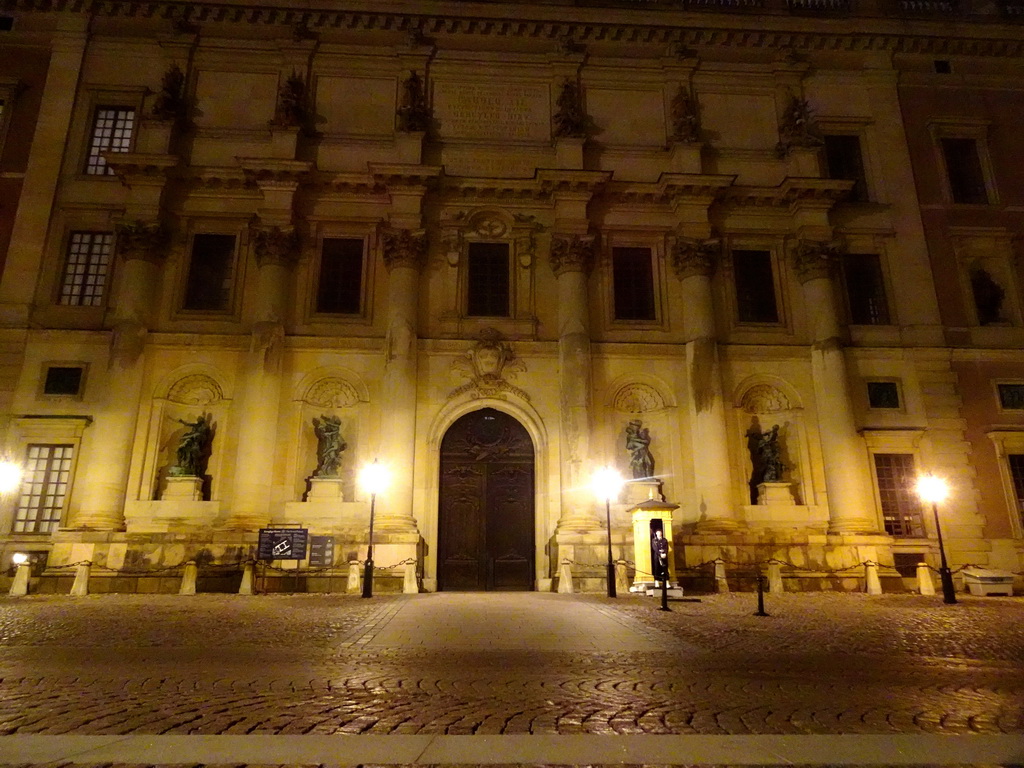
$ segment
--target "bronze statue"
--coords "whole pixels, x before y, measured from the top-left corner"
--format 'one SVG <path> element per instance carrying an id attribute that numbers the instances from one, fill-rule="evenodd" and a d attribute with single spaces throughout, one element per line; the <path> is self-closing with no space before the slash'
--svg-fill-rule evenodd
<path id="1" fill-rule="evenodd" d="M 340 435 L 341 420 L 337 416 L 325 415 L 319 419 L 313 418 L 314 430 L 318 440 L 318 464 L 313 477 L 328 478 L 338 478 L 338 470 L 341 460 L 341 452 L 346 449 L 347 445 Z"/>
<path id="2" fill-rule="evenodd" d="M 204 469 L 204 460 L 212 434 L 212 425 L 205 415 L 200 415 L 195 422 L 189 422 L 182 419 L 176 420 L 189 429 L 181 437 L 177 451 L 177 464 L 170 469 L 170 475 L 175 476 L 200 477 Z"/>
<path id="3" fill-rule="evenodd" d="M 778 441 L 779 425 L 775 424 L 770 431 L 762 433 L 758 441 L 756 450 L 763 470 L 761 482 L 781 482 L 784 465 L 780 457 L 780 447 Z"/>
<path id="4" fill-rule="evenodd" d="M 643 427 L 641 420 L 631 420 L 626 427 L 626 449 L 631 452 L 630 465 L 634 479 L 654 477 L 654 460 L 649 448 L 651 440 L 649 430 Z"/>

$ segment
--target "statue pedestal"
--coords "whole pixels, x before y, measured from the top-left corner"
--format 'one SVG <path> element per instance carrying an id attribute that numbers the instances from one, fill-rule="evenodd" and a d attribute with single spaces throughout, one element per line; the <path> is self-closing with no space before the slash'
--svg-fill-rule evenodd
<path id="1" fill-rule="evenodd" d="M 790 506 L 796 504 L 791 489 L 791 484 L 783 482 L 764 482 L 757 485 L 758 493 L 758 505 L 777 506 Z"/>
<path id="2" fill-rule="evenodd" d="M 202 490 L 203 478 L 194 476 L 171 476 L 167 478 L 167 485 L 161 497 L 162 500 L 181 500 L 202 501 Z"/>
<path id="3" fill-rule="evenodd" d="M 310 489 L 307 494 L 307 500 L 326 500 L 343 501 L 342 482 L 340 478 L 325 478 L 309 477 Z"/>

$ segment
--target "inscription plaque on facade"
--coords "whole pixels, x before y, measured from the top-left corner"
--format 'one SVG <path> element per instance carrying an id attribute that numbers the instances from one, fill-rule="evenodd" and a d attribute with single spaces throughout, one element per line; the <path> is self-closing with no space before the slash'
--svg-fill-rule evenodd
<path id="1" fill-rule="evenodd" d="M 262 560 L 289 559 L 301 560 L 306 558 L 308 541 L 308 529 L 302 528 L 260 528 L 257 549 L 257 557 Z"/>
<path id="2" fill-rule="evenodd" d="M 434 87 L 434 115 L 439 124 L 440 134 L 447 138 L 465 138 L 544 141 L 550 140 L 550 98 L 548 86 L 544 84 L 481 84 L 450 82 L 437 82 Z"/>
<path id="3" fill-rule="evenodd" d="M 310 536 L 309 559 L 309 567 L 314 568 L 324 568 L 333 566 L 334 556 L 334 538 L 327 536 Z"/>

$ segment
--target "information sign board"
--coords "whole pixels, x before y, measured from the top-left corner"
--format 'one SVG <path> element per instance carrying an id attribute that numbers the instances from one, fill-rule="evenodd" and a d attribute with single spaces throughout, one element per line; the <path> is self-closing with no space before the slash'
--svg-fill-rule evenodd
<path id="1" fill-rule="evenodd" d="M 334 554 L 334 541 L 333 537 L 325 536 L 310 536 L 309 559 L 309 568 L 326 568 L 333 566 Z"/>
<path id="2" fill-rule="evenodd" d="M 302 528 L 262 528 L 259 532 L 257 557 L 262 560 L 280 560 L 285 559 L 302 560 L 306 558 L 308 541 L 308 529 Z"/>

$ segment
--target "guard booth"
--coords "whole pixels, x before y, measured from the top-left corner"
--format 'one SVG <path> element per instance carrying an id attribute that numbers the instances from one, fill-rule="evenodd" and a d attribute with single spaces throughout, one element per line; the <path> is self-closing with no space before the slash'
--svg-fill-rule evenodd
<path id="1" fill-rule="evenodd" d="M 659 493 L 659 498 L 648 498 L 629 509 L 632 519 L 634 547 L 635 576 L 630 591 L 642 592 L 660 585 L 655 582 L 654 573 L 655 553 L 654 546 L 655 532 L 660 530 L 668 545 L 668 561 L 669 585 L 676 583 L 676 577 L 673 540 L 672 535 L 672 520 L 673 512 L 679 506 L 662 500 Z"/>

